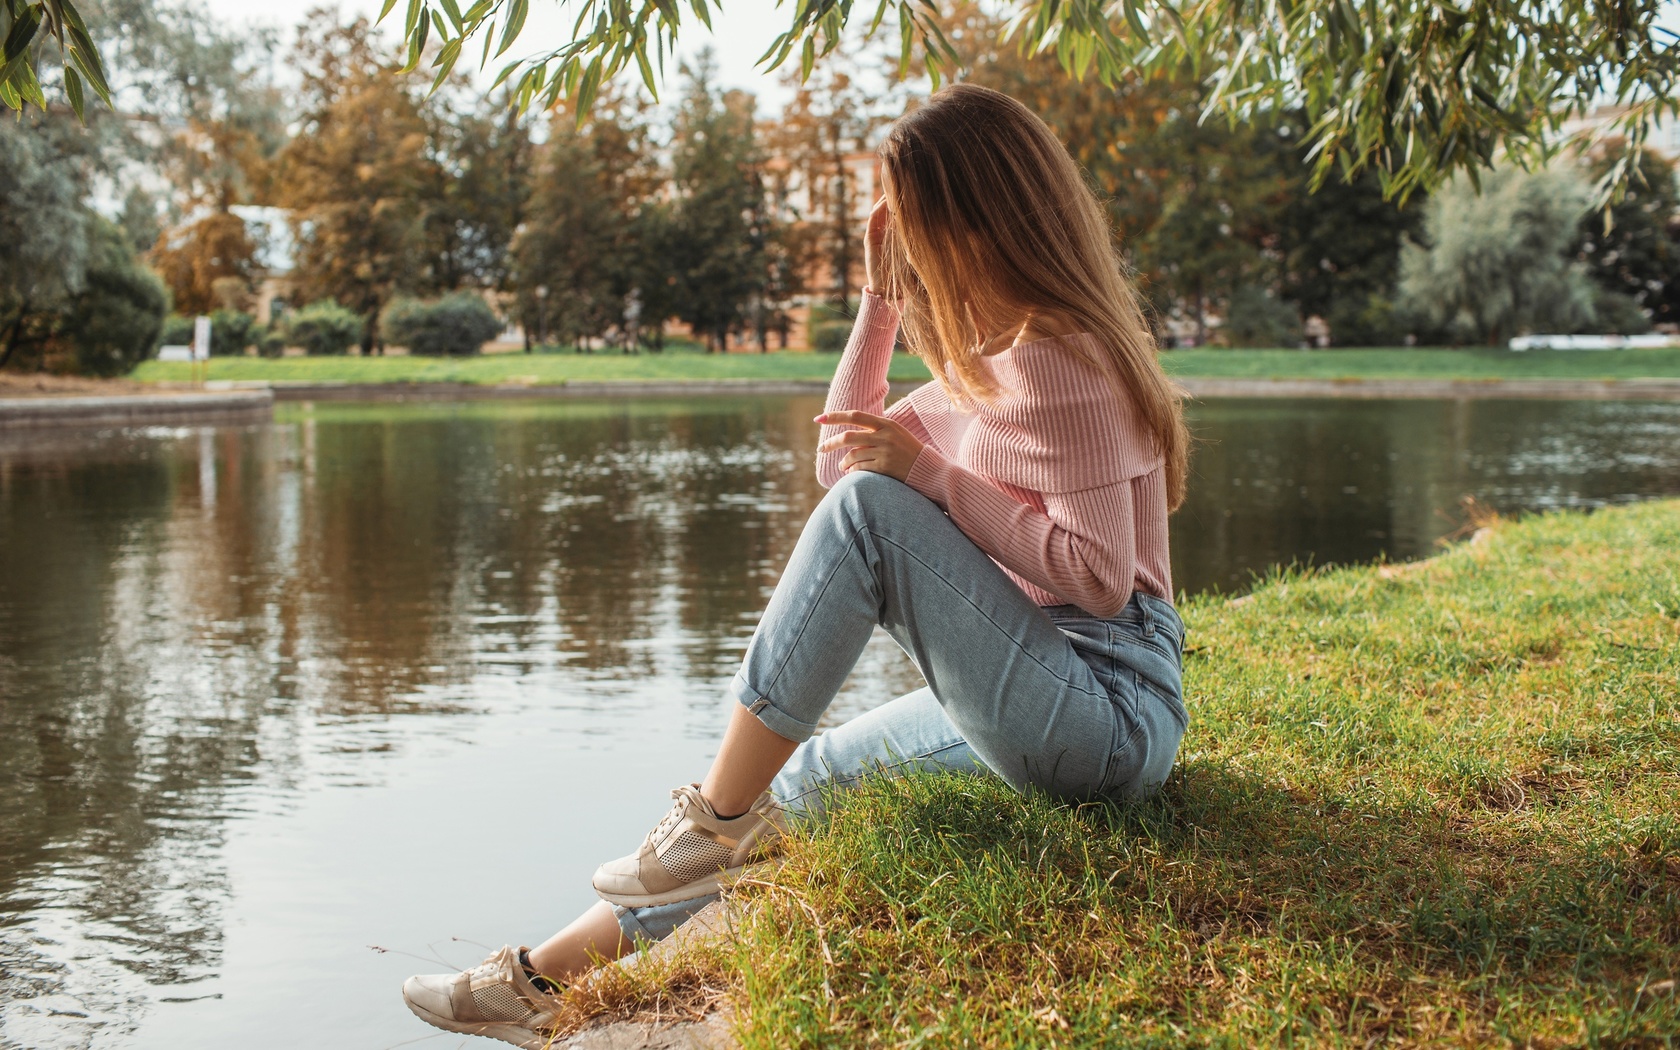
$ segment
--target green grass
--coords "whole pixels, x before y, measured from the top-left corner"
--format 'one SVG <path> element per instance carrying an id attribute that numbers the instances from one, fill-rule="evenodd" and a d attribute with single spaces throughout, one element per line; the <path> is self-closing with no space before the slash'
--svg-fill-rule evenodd
<path id="1" fill-rule="evenodd" d="M 857 790 L 825 824 L 794 839 L 770 887 L 745 889 L 738 939 L 657 971 L 664 1005 L 707 992 L 732 1002 L 742 1048 L 846 1047 L 1393 1046 L 1660 1047 L 1680 1037 L 1680 501 L 1496 523 L 1487 537 L 1416 565 L 1278 574 L 1241 600 L 1188 600 L 1187 698 L 1193 721 L 1176 772 L 1158 797 L 1146 803 L 1070 805 L 1015 795 L 993 780 L 927 775 Z"/>
<path id="2" fill-rule="evenodd" d="M 796 353 L 706 355 L 688 350 L 674 350 L 659 354 L 575 353 L 501 354 L 459 359 L 410 357 L 222 358 L 211 360 L 208 371 L 212 380 L 378 383 L 386 382 L 541 383 L 599 380 L 678 381 L 692 379 L 789 380 L 828 381 L 839 355 Z M 1283 350 L 1176 350 L 1162 355 L 1170 374 L 1187 377 L 1337 378 L 1376 377 L 1483 379 L 1529 377 L 1601 379 L 1680 376 L 1680 348 L 1603 352 L 1533 352 L 1522 354 L 1496 350 L 1413 349 Z M 153 362 L 143 363 L 133 376 L 142 381 L 188 381 L 189 365 Z M 929 373 L 917 358 L 903 353 L 895 357 L 890 378 L 910 382 L 926 380 Z"/>
<path id="3" fill-rule="evenodd" d="M 1551 378 L 1613 379 L 1656 377 L 1680 377 L 1680 348 L 1659 348 L 1608 352 L 1556 351 L 1513 352 L 1505 350 L 1430 348 L 1294 350 L 1177 350 L 1164 353 L 1163 362 L 1171 375 L 1187 377 L 1258 378 L 1432 378 L 1436 379 Z"/>
<path id="4" fill-rule="evenodd" d="M 613 352 L 577 354 L 567 352 L 531 354 L 512 353 L 463 358 L 375 357 L 215 358 L 208 365 L 211 380 L 347 383 L 424 382 L 555 384 L 573 381 L 635 380 L 650 381 L 717 380 L 829 381 L 839 358 L 836 354 L 777 352 L 765 354 L 738 353 L 715 355 L 681 350 L 630 355 Z M 190 365 L 151 361 L 140 365 L 133 377 L 142 381 L 188 381 Z M 890 378 L 905 381 L 925 381 L 930 375 L 918 358 L 903 353 L 895 356 Z"/>

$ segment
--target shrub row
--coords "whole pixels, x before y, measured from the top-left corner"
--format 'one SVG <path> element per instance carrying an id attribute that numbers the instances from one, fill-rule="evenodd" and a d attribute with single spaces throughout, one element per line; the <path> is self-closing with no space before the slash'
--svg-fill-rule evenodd
<path id="1" fill-rule="evenodd" d="M 286 346 L 299 346 L 309 355 L 341 355 L 362 341 L 365 329 L 362 317 L 330 300 L 321 300 L 298 309 L 273 326 L 261 327 L 251 315 L 225 309 L 211 314 L 211 356 L 241 355 L 254 345 L 262 356 L 277 357 Z M 472 355 L 499 332 L 503 326 L 482 296 L 463 290 L 429 302 L 406 298 L 394 300 L 380 316 L 382 338 L 417 355 Z M 171 314 L 160 335 L 162 344 L 191 345 L 194 318 Z"/>

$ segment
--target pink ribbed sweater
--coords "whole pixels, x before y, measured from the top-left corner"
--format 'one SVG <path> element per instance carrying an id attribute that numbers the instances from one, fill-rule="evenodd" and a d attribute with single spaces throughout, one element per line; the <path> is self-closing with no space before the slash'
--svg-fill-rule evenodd
<path id="1" fill-rule="evenodd" d="M 1098 372 L 1050 338 L 1019 344 L 983 359 L 997 381 L 999 397 L 965 412 L 955 407 L 937 382 L 919 387 L 885 412 L 924 443 L 906 481 L 933 501 L 1039 605 L 1073 604 L 1101 618 L 1116 615 L 1136 589 L 1172 600 L 1163 460 L 1146 430 Z M 888 390 L 887 375 L 899 322 L 898 311 L 868 289 L 828 394 L 827 411 L 855 410 L 881 414 Z M 818 480 L 827 488 L 840 478 L 844 450 L 818 455 Z M 851 427 L 824 426 L 822 440 Z"/>

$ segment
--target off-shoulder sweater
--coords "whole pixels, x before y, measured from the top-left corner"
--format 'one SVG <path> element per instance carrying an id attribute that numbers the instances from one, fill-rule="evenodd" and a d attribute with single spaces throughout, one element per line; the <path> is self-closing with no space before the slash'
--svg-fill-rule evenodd
<path id="1" fill-rule="evenodd" d="M 983 359 L 997 384 L 997 397 L 959 409 L 936 381 L 919 387 L 884 412 L 924 443 L 905 481 L 933 501 L 1039 605 L 1073 604 L 1100 618 L 1116 615 L 1136 589 L 1172 600 L 1163 460 L 1148 432 L 1097 369 L 1066 349 L 1062 339 L 1092 339 L 1088 334 L 1023 342 Z M 868 290 L 829 390 L 827 411 L 856 410 L 882 415 L 888 388 L 887 375 L 900 318 L 892 304 Z M 844 450 L 818 455 L 817 475 L 824 488 L 839 480 Z M 824 425 L 821 440 L 851 428 Z"/>

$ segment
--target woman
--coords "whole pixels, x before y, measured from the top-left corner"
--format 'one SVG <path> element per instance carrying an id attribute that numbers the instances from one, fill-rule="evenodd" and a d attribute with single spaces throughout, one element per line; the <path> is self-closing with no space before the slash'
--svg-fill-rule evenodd
<path id="1" fill-rule="evenodd" d="M 1177 398 L 1158 366 L 1151 338 L 1124 276 L 1102 208 L 1049 128 L 1014 99 L 984 88 L 956 84 L 898 122 L 879 149 L 884 194 L 868 218 L 864 301 L 822 414 L 817 473 L 829 491 L 807 524 L 730 688 L 739 701 L 706 779 L 672 792 L 677 803 L 632 855 L 601 865 L 592 882 L 603 900 L 536 950 L 504 948 L 467 973 L 410 978 L 403 991 L 413 1011 L 436 1026 L 538 1047 L 554 1015 L 551 994 L 593 964 L 668 933 L 771 845 L 787 819 L 813 814 L 827 789 L 867 775 L 911 768 L 972 771 L 1069 798 L 1147 794 L 1167 777 L 1187 722 L 1179 678 L 1183 628 L 1172 604 L 1166 516 L 1183 499 L 1188 441 Z M 816 737 L 812 732 L 878 624 L 915 660 L 929 685 Z M 883 412 L 891 354 L 898 330 L 938 377 Z"/>

